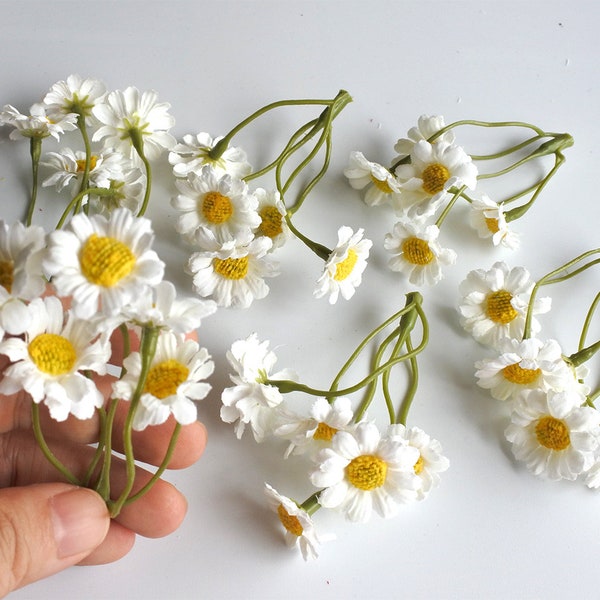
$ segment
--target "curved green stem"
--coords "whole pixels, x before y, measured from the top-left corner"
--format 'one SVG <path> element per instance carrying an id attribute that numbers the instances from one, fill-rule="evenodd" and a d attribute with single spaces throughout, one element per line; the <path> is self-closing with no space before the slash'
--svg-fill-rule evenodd
<path id="1" fill-rule="evenodd" d="M 326 247 L 312 240 L 301 233 L 293 224 L 290 217 L 288 212 L 285 217 L 286 221 L 291 232 L 299 239 L 309 248 L 320 258 L 325 261 L 327 261 L 332 251 Z"/>
<path id="2" fill-rule="evenodd" d="M 586 339 L 593 316 L 596 309 L 600 303 L 600 291 L 595 297 L 590 306 L 586 315 L 580 336 L 578 347 L 579 350 L 583 349 L 586 343 Z"/>
<path id="3" fill-rule="evenodd" d="M 151 166 L 145 154 L 143 144 L 143 135 L 141 131 L 137 129 L 133 129 L 129 133 L 133 146 L 142 162 L 144 166 L 146 175 L 146 187 L 144 196 L 141 207 L 137 215 L 138 217 L 142 217 L 145 213 L 148 206 L 151 193 L 152 183 L 152 175 Z"/>
<path id="4" fill-rule="evenodd" d="M 450 211 L 457 201 L 462 195 L 467 186 L 465 184 L 455 192 L 450 200 L 434 224 L 439 228 L 440 228 L 443 222 L 449 213 Z"/>
<path id="5" fill-rule="evenodd" d="M 79 112 L 77 121 L 79 130 L 80 130 L 84 146 L 85 154 L 85 160 L 79 192 L 80 193 L 88 187 L 91 159 L 91 147 L 89 137 L 85 120 L 85 116 Z"/>
<path id="6" fill-rule="evenodd" d="M 26 225 L 31 226 L 33 219 L 33 215 L 37 199 L 38 183 L 39 176 L 38 175 L 40 158 L 41 154 L 42 138 L 36 137 L 30 137 L 30 153 L 32 161 L 32 183 L 31 194 L 26 217 Z"/>
<path id="7" fill-rule="evenodd" d="M 112 459 L 112 436 L 115 416 L 119 401 L 116 399 L 109 400 L 109 406 L 105 422 L 104 427 L 101 431 L 101 435 L 99 447 L 103 449 L 104 459 L 100 475 L 97 483 L 95 489 L 107 503 L 110 501 L 110 478 Z"/>
<path id="8" fill-rule="evenodd" d="M 408 415 L 418 387 L 419 377 L 418 363 L 416 357 L 410 357 L 409 361 L 411 373 L 411 381 L 400 407 L 397 415 L 396 422 L 406 426 Z M 412 343 L 410 335 L 406 341 L 407 350 L 412 350 Z"/>

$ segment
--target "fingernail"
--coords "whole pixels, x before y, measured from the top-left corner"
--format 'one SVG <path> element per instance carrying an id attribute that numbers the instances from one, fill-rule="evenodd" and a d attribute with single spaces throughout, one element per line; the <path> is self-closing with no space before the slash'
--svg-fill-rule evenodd
<path id="1" fill-rule="evenodd" d="M 109 516 L 105 503 L 97 493 L 85 488 L 78 488 L 53 496 L 50 500 L 50 505 L 54 534 L 59 558 L 64 558 L 91 551 L 102 542 L 108 530 L 109 524 Z"/>

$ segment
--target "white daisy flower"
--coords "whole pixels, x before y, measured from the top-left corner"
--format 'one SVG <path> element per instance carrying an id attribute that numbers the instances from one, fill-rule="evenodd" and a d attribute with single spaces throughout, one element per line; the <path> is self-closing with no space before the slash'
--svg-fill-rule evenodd
<path id="1" fill-rule="evenodd" d="M 515 402 L 510 424 L 505 432 L 505 436 L 512 445 L 512 450 L 517 460 L 524 462 L 529 470 L 537 476 L 552 480 L 566 479 L 572 480 L 592 466 L 595 460 L 595 452 L 598 448 L 600 429 L 600 413 L 591 407 L 581 405 L 582 397 L 574 392 L 563 392 L 530 390 Z"/>
<path id="2" fill-rule="evenodd" d="M 208 164 L 199 172 L 190 172 L 186 179 L 179 179 L 175 182 L 180 194 L 171 200 L 171 204 L 180 214 L 176 226 L 178 233 L 191 238 L 200 227 L 208 228 L 221 242 L 237 237 L 239 233 L 256 229 L 262 222 L 257 212 L 258 199 L 251 194 L 246 183 L 240 179 L 234 178 L 227 174 L 221 175 Z"/>
<path id="3" fill-rule="evenodd" d="M 321 544 L 324 540 L 318 535 L 311 515 L 294 501 L 287 497 L 282 495 L 270 485 L 265 482 L 265 495 L 269 505 L 278 515 L 279 519 L 285 530 L 285 541 L 288 547 L 292 548 L 298 546 L 305 560 L 317 558 L 319 549 Z M 329 539 L 333 536 L 327 536 Z"/>
<path id="4" fill-rule="evenodd" d="M 314 296 L 318 299 L 328 294 L 330 304 L 336 303 L 340 294 L 346 300 L 351 299 L 362 280 L 362 275 L 367 265 L 367 261 L 372 242 L 367 239 L 363 239 L 364 230 L 360 229 L 355 233 L 350 227 L 342 226 L 338 231 L 338 243 L 327 259 L 323 273 L 317 281 Z"/>
<path id="5" fill-rule="evenodd" d="M 477 269 L 470 272 L 459 287 L 461 298 L 459 306 L 460 320 L 462 327 L 480 343 L 496 349 L 500 341 L 505 337 L 517 339 L 522 338 L 526 315 L 532 289 L 534 284 L 528 271 L 522 267 L 509 268 L 504 262 L 497 262 L 488 270 Z M 551 298 L 536 298 L 532 310 L 532 314 L 540 314 L 550 311 Z M 541 329 L 537 319 L 532 319 L 530 335 L 534 335 Z"/>
<path id="6" fill-rule="evenodd" d="M 329 445 L 334 435 L 340 430 L 351 430 L 350 424 L 354 416 L 350 400 L 346 397 L 339 397 L 330 402 L 325 398 L 318 398 L 311 407 L 309 417 L 305 418 L 290 414 L 285 415 L 285 421 L 280 424 L 274 432 L 275 435 L 291 441 L 285 453 L 285 459 L 292 454 L 298 455 L 307 453 L 313 459 L 319 451 Z"/>
<path id="7" fill-rule="evenodd" d="M 189 425 L 197 420 L 197 409 L 194 402 L 205 398 L 212 386 L 204 381 L 214 372 L 214 364 L 206 349 L 199 347 L 198 343 L 189 339 L 183 341 L 171 332 L 160 333 L 157 343 L 156 351 L 151 363 L 139 404 L 133 418 L 133 429 L 140 431 L 151 425 L 159 425 L 167 421 L 171 413 L 180 425 Z M 127 374 L 113 384 L 113 394 L 120 399 L 130 401 L 134 394 L 140 377 L 142 362 L 140 352 L 133 352 L 122 361 Z"/>
<path id="8" fill-rule="evenodd" d="M 12 335 L 22 335 L 30 323 L 30 314 L 26 307 L 25 302 L 40 296 L 44 292 L 45 282 L 41 268 L 41 260 L 45 244 L 45 232 L 41 227 L 33 226 L 26 227 L 20 222 L 9 225 L 0 219 L 0 341 L 6 332 Z"/>
<path id="9" fill-rule="evenodd" d="M 210 230 L 200 228 L 193 239 L 203 250 L 192 253 L 189 259 L 186 270 L 193 278 L 193 288 L 203 298 L 212 297 L 219 307 L 235 307 L 248 308 L 255 299 L 262 299 L 268 294 L 269 288 L 263 279 L 278 275 L 278 264 L 274 262 L 269 252 L 273 243 L 266 237 L 253 238 L 250 232 L 235 239 L 220 244 Z"/>
<path id="10" fill-rule="evenodd" d="M 106 92 L 105 85 L 99 80 L 91 78 L 83 78 L 77 74 L 73 74 L 68 76 L 66 80 L 62 80 L 52 85 L 49 91 L 44 97 L 43 102 L 49 111 L 66 114 L 73 113 L 80 114 L 89 119 L 92 109 L 104 96 Z"/>
<path id="11" fill-rule="evenodd" d="M 78 319 L 69 312 L 65 314 L 60 299 L 52 297 L 34 299 L 28 306 L 30 321 L 22 337 L 11 337 L 0 343 L 0 353 L 8 356 L 12 364 L 7 367 L 0 382 L 0 393 L 9 394 L 22 390 L 28 392 L 36 404 L 42 402 L 47 405 L 53 420 L 64 421 L 70 413 L 79 419 L 91 419 L 95 410 L 103 405 L 105 399 L 85 372 L 92 371 L 101 375 L 106 372 L 106 364 L 110 356 L 110 346 L 100 337 L 91 320 Z"/>
<path id="12" fill-rule="evenodd" d="M 272 243 L 272 250 L 282 247 L 291 236 L 291 232 L 285 218 L 287 211 L 278 191 L 274 190 L 268 191 L 262 188 L 257 188 L 252 192 L 258 203 L 257 211 L 261 221 L 260 224 L 254 232 L 256 236 L 265 236 L 271 239 Z"/>
<path id="13" fill-rule="evenodd" d="M 394 146 L 394 150 L 400 155 L 392 162 L 395 162 L 411 154 L 416 143 L 420 141 L 430 141 L 428 139 L 445 127 L 444 116 L 433 116 L 423 115 L 418 118 L 417 126 L 410 128 L 407 133 L 408 137 L 399 139 Z M 433 143 L 437 143 L 454 144 L 454 132 L 450 130 L 437 137 Z"/>
<path id="14" fill-rule="evenodd" d="M 242 149 L 235 147 L 228 147 L 218 159 L 212 159 L 209 154 L 216 144 L 222 140 L 223 136 L 212 138 L 208 133 L 202 132 L 194 136 L 189 134 L 183 136 L 183 143 L 176 144 L 169 153 L 169 161 L 173 166 L 173 174 L 178 177 L 186 177 L 191 171 L 199 171 L 205 165 L 211 165 L 220 175 L 225 174 L 241 179 L 251 173 L 252 169 L 247 160 L 246 154 Z"/>
<path id="15" fill-rule="evenodd" d="M 388 169 L 381 165 L 367 160 L 361 152 L 355 151 L 350 154 L 348 167 L 344 170 L 344 174 L 348 179 L 351 186 L 355 189 L 361 190 L 365 188 L 368 188 L 364 196 L 364 202 L 370 206 L 375 206 L 391 202 L 394 195 L 400 192 L 399 184 L 394 176 Z"/>
<path id="16" fill-rule="evenodd" d="M 320 488 L 324 488 L 319 497 L 319 503 L 325 508 L 338 508 L 344 512 L 348 520 L 356 522 L 365 522 L 369 520 L 373 510 L 386 519 L 397 513 L 399 505 L 416 499 L 421 480 L 413 469 L 420 456 L 418 448 L 407 445 L 405 441 L 381 435 L 374 423 L 363 422 L 358 424 L 354 432 L 340 431 L 332 438 L 331 447 L 323 449 L 317 457 L 318 463 L 310 475 L 311 483 Z"/>
<path id="17" fill-rule="evenodd" d="M 154 286 L 162 280 L 165 265 L 151 248 L 153 237 L 150 220 L 136 217 L 127 209 L 116 209 L 108 219 L 98 215 L 90 218 L 82 212 L 74 216 L 69 223 L 69 230 L 58 230 L 50 233 L 48 251 L 42 263 L 47 276 L 53 278 L 53 283 L 59 295 L 72 296 L 74 312 L 82 318 L 89 318 L 100 312 L 105 315 L 114 315 L 138 296 L 148 292 L 148 286 Z"/>
<path id="18" fill-rule="evenodd" d="M 407 429 L 403 424 L 394 424 L 389 427 L 388 434 L 393 438 L 397 438 L 403 441 L 410 446 L 417 448 L 419 452 L 419 456 L 413 467 L 414 472 L 421 479 L 421 485 L 417 491 L 418 499 L 421 500 L 425 499 L 432 489 L 438 486 L 440 479 L 440 474 L 449 468 L 449 460 L 442 453 L 443 451 L 440 442 L 432 438 L 426 433 L 418 427 L 414 427 Z"/>
<path id="19" fill-rule="evenodd" d="M 131 304 L 123 308 L 122 313 L 124 319 L 134 323 L 169 330 L 175 333 L 184 335 L 200 328 L 203 319 L 216 312 L 217 306 L 213 301 L 196 298 L 177 298 L 177 292 L 175 287 L 171 282 L 164 280 L 152 288 L 150 293 L 136 297 Z"/>
<path id="20" fill-rule="evenodd" d="M 42 104 L 39 103 L 32 105 L 29 116 L 22 114 L 14 107 L 8 104 L 4 106 L 0 113 L 0 124 L 11 125 L 14 129 L 9 136 L 11 140 L 17 140 L 25 138 L 43 138 L 51 136 L 58 140 L 62 134 L 68 131 L 74 131 L 77 127 L 77 115 L 72 113 L 64 115 L 51 113 L 47 113 L 46 109 Z"/>
<path id="21" fill-rule="evenodd" d="M 140 92 L 136 87 L 128 87 L 124 91 L 118 90 L 109 93 L 100 103 L 96 104 L 92 110 L 93 115 L 103 124 L 93 135 L 93 142 L 106 138 L 105 145 L 116 149 L 135 160 L 138 156 L 136 145 L 140 144 L 144 154 L 149 161 L 156 158 L 161 154 L 163 150 L 172 148 L 176 142 L 175 138 L 168 132 L 175 122 L 173 116 L 168 113 L 171 104 L 157 102 L 158 96 L 155 91 L 148 91 Z"/>
<path id="22" fill-rule="evenodd" d="M 428 216 L 434 214 L 441 202 L 446 198 L 449 188 L 466 186 L 470 189 L 475 189 L 477 181 L 477 169 L 470 156 L 459 146 L 440 142 L 432 144 L 426 141 L 420 141 L 414 144 L 410 163 L 399 165 L 395 170 L 395 174 L 400 184 L 400 193 L 394 196 L 394 207 L 398 212 L 412 216 Z"/>
<path id="23" fill-rule="evenodd" d="M 234 342 L 226 355 L 228 361 L 236 373 L 229 376 L 235 386 L 223 389 L 222 396 L 221 419 L 227 423 L 236 423 L 235 430 L 237 437 L 241 438 L 246 426 L 250 426 L 255 438 L 260 443 L 272 429 L 276 409 L 284 399 L 277 387 L 264 382 L 268 380 L 296 380 L 296 374 L 287 369 L 272 373 L 277 357 L 268 347 L 269 341 L 260 342 L 257 336 L 254 332 L 247 339 Z"/>
<path id="24" fill-rule="evenodd" d="M 506 338 L 499 342 L 498 349 L 501 355 L 492 359 L 484 359 L 475 363 L 476 371 L 475 375 L 478 379 L 477 384 L 484 389 L 489 389 L 493 398 L 504 401 L 514 399 L 525 390 L 532 389 L 539 389 L 543 391 L 573 389 L 576 384 L 576 380 L 573 372 L 564 360 L 561 347 L 556 340 L 543 341 L 537 338 L 528 338 L 522 341 L 515 339 Z"/>
<path id="25" fill-rule="evenodd" d="M 111 212 L 119 208 L 125 208 L 137 215 L 142 203 L 146 188 L 147 178 L 140 168 L 136 167 L 133 161 L 125 157 L 120 153 L 113 153 L 120 158 L 120 173 L 115 173 L 102 180 L 94 178 L 93 182 L 97 188 L 102 188 L 103 194 L 94 193 L 94 188 L 90 192 L 90 203 L 95 213 L 109 217 Z M 106 193 L 107 189 L 110 193 Z"/>
<path id="26" fill-rule="evenodd" d="M 472 207 L 469 215 L 470 224 L 477 232 L 479 237 L 483 239 L 491 238 L 494 246 L 502 245 L 513 250 L 518 248 L 520 241 L 518 235 L 509 229 L 503 209 L 499 204 L 493 201 L 486 195 L 482 195 L 480 199 L 474 199 L 470 206 Z"/>
<path id="27" fill-rule="evenodd" d="M 456 254 L 453 250 L 442 248 L 437 241 L 439 234 L 439 228 L 435 225 L 428 225 L 422 224 L 417 221 L 400 221 L 395 224 L 393 231 L 385 236 L 383 247 L 393 255 L 388 264 L 391 270 L 403 272 L 413 285 L 434 284 L 443 278 L 442 267 L 454 264 L 456 260 Z"/>

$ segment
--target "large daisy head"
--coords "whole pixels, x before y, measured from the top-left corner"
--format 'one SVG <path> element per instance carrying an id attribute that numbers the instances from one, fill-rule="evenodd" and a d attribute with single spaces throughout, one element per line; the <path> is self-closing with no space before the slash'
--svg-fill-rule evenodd
<path id="1" fill-rule="evenodd" d="M 106 315 L 113 315 L 139 295 L 148 292 L 148 288 L 161 282 L 165 265 L 151 248 L 153 237 L 150 220 L 136 217 L 128 209 L 116 209 L 108 219 L 98 215 L 91 218 L 80 212 L 71 219 L 68 230 L 57 230 L 50 234 L 48 250 L 43 262 L 44 269 L 47 275 L 53 278 L 53 283 L 60 295 L 72 296 L 74 313 L 83 318 L 89 318 L 99 312 Z"/>
<path id="2" fill-rule="evenodd" d="M 83 78 L 77 74 L 73 74 L 68 76 L 66 80 L 62 80 L 52 85 L 49 91 L 44 97 L 43 102 L 48 110 L 65 114 L 74 113 L 87 119 L 91 116 L 93 107 L 101 100 L 106 92 L 105 85 L 99 80 L 91 78 Z"/>
<path id="3" fill-rule="evenodd" d="M 458 288 L 461 295 L 459 307 L 461 324 L 467 332 L 471 333 L 476 340 L 489 347 L 496 348 L 504 337 L 518 339 L 522 337 L 530 297 L 534 284 L 528 271 L 522 267 L 509 268 L 504 262 L 497 262 L 488 270 L 477 269 L 470 272 Z M 536 298 L 532 310 L 532 314 L 539 314 L 549 311 L 551 302 L 549 298 Z M 531 320 L 531 334 L 537 333 L 540 327 L 536 319 Z"/>
<path id="4" fill-rule="evenodd" d="M 323 489 L 319 497 L 319 502 L 323 507 L 340 509 L 350 521 L 363 522 L 370 520 L 373 510 L 386 519 L 396 514 L 399 505 L 416 499 L 421 483 L 414 469 L 420 455 L 419 450 L 396 438 L 382 435 L 373 423 L 363 422 L 358 424 L 354 432 L 340 431 L 333 437 L 330 448 L 322 449 L 317 458 L 317 464 L 310 477 L 313 484 Z"/>
<path id="5" fill-rule="evenodd" d="M 314 294 L 315 298 L 320 298 L 328 294 L 330 304 L 336 303 L 340 293 L 345 300 L 351 299 L 362 280 L 362 275 L 367 265 L 367 260 L 372 243 L 369 239 L 363 239 L 364 230 L 360 229 L 355 232 L 349 227 L 343 226 L 338 230 L 338 243 L 326 261 L 323 273 L 317 282 Z"/>
<path id="6" fill-rule="evenodd" d="M 23 390 L 30 394 L 34 402 L 47 404 L 52 418 L 62 422 L 71 414 L 80 419 L 89 419 L 96 409 L 103 405 L 104 398 L 86 372 L 106 373 L 106 364 L 110 356 L 110 347 L 103 337 L 99 337 L 93 321 L 86 319 L 79 319 L 71 313 L 65 313 L 61 301 L 53 296 L 44 299 L 37 298 L 28 305 L 29 323 L 22 337 L 9 337 L 0 344 L 0 353 L 8 356 L 12 364 L 4 371 L 0 386 L 0 392 L 8 394 Z"/>
<path id="7" fill-rule="evenodd" d="M 443 276 L 442 266 L 453 265 L 456 259 L 456 253 L 452 250 L 443 248 L 438 244 L 439 228 L 435 225 L 426 225 L 418 221 L 403 220 L 396 223 L 392 232 L 386 235 L 384 242 L 385 249 L 392 254 L 388 264 L 391 270 L 402 272 L 407 275 L 410 282 L 415 285 L 432 285 L 438 282 Z"/>

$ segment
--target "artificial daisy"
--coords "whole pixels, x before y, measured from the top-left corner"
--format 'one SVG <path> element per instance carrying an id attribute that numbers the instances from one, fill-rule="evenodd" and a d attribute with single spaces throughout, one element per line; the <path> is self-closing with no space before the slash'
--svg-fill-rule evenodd
<path id="1" fill-rule="evenodd" d="M 137 215 L 142 204 L 147 182 L 146 175 L 132 161 L 119 153 L 115 153 L 121 157 L 120 168 L 120 173 L 112 175 L 100 184 L 97 180 L 93 181 L 96 187 L 91 189 L 89 195 L 89 201 L 95 213 L 109 217 L 111 212 L 119 208 L 125 208 Z M 94 191 L 102 187 L 101 193 Z"/>
<path id="2" fill-rule="evenodd" d="M 68 75 L 67 80 L 62 80 L 52 85 L 49 91 L 44 97 L 43 102 L 49 111 L 64 114 L 74 113 L 82 116 L 88 120 L 92 113 L 92 109 L 104 96 L 106 92 L 105 86 L 100 80 L 89 78 L 85 79 L 76 74 Z"/>
<path id="3" fill-rule="evenodd" d="M 291 235 L 289 227 L 285 218 L 287 211 L 281 198 L 280 193 L 276 190 L 272 190 L 268 191 L 262 188 L 257 188 L 252 192 L 258 203 L 257 208 L 257 212 L 260 218 L 260 224 L 254 232 L 256 236 L 265 236 L 271 239 L 272 243 L 272 249 L 278 248 L 284 245 Z"/>
<path id="4" fill-rule="evenodd" d="M 239 233 L 256 229 L 262 222 L 257 212 L 258 200 L 249 190 L 247 184 L 240 179 L 218 173 L 212 166 L 207 165 L 199 172 L 190 172 L 186 179 L 179 179 L 175 182 L 180 194 L 172 199 L 171 205 L 180 213 L 175 230 L 189 238 L 201 227 L 207 228 L 222 242 L 236 237 Z"/>
<path id="5" fill-rule="evenodd" d="M 235 385 L 224 389 L 222 395 L 221 419 L 227 423 L 236 423 L 235 430 L 238 439 L 243 435 L 246 425 L 250 426 L 257 441 L 262 441 L 272 428 L 275 409 L 284 399 L 278 388 L 265 382 L 269 380 L 293 380 L 297 377 L 293 372 L 287 369 L 272 373 L 277 357 L 269 348 L 269 341 L 260 341 L 254 332 L 247 339 L 235 341 L 226 355 L 228 362 L 236 372 L 229 377 Z"/>
<path id="6" fill-rule="evenodd" d="M 477 232 L 480 238 L 485 239 L 491 238 L 494 246 L 502 245 L 510 249 L 517 249 L 519 245 L 519 239 L 517 234 L 509 229 L 504 212 L 499 204 L 492 201 L 487 195 L 483 195 L 478 199 L 474 199 L 470 205 L 471 209 L 469 216 L 470 224 Z"/>
<path id="7" fill-rule="evenodd" d="M 64 421 L 70 413 L 79 419 L 91 418 L 95 410 L 103 405 L 104 398 L 88 375 L 90 371 L 101 375 L 106 372 L 106 364 L 110 356 L 110 347 L 98 334 L 93 322 L 86 319 L 79 319 L 70 313 L 65 314 L 60 299 L 52 297 L 34 299 L 27 307 L 30 314 L 29 324 L 22 337 L 7 338 L 0 345 L 0 353 L 8 356 L 12 364 L 7 367 L 0 382 L 0 393 L 9 394 L 25 390 L 36 404 L 42 402 L 48 406 L 52 418 L 58 421 Z"/>
<path id="8" fill-rule="evenodd" d="M 456 260 L 456 253 L 452 250 L 443 248 L 438 244 L 439 228 L 435 225 L 425 225 L 417 221 L 402 220 L 396 223 L 392 232 L 386 235 L 384 241 L 384 248 L 393 255 L 388 264 L 391 270 L 405 273 L 412 285 L 435 284 L 443 277 L 442 267 L 454 264 Z"/>
<path id="9" fill-rule="evenodd" d="M 213 301 L 196 298 L 177 298 L 176 288 L 171 282 L 164 280 L 152 288 L 150 293 L 136 297 L 131 304 L 123 308 L 122 314 L 125 319 L 134 323 L 169 330 L 177 334 L 186 334 L 199 328 L 203 319 L 216 311 L 217 307 Z"/>
<path id="10" fill-rule="evenodd" d="M 318 558 L 318 551 L 322 541 L 318 535 L 311 515 L 294 501 L 288 497 L 282 495 L 270 485 L 265 482 L 265 495 L 269 505 L 277 514 L 281 523 L 285 530 L 285 540 L 288 547 L 292 548 L 298 546 L 305 560 Z"/>
<path id="11" fill-rule="evenodd" d="M 253 238 L 250 231 L 236 239 L 220 243 L 210 231 L 200 228 L 193 239 L 203 250 L 192 253 L 189 258 L 186 270 L 193 278 L 193 288 L 201 297 L 214 299 L 218 306 L 248 308 L 255 299 L 263 299 L 270 290 L 264 278 L 276 276 L 279 269 L 269 253 L 272 243 L 268 237 Z"/>
<path id="12" fill-rule="evenodd" d="M 194 402 L 205 398 L 212 386 L 204 381 L 213 373 L 214 364 L 206 349 L 199 347 L 198 343 L 191 339 L 183 340 L 171 332 L 166 332 L 159 335 L 154 356 L 151 363 L 133 420 L 133 429 L 139 431 L 151 425 L 159 425 L 165 422 L 171 414 L 180 425 L 192 424 L 197 418 L 197 410 Z M 126 373 L 124 377 L 113 384 L 113 394 L 120 399 L 130 401 L 135 394 L 142 367 L 142 357 L 138 351 L 128 355 L 123 362 Z"/>
<path id="13" fill-rule="evenodd" d="M 178 177 L 186 177 L 191 171 L 198 171 L 205 165 L 210 165 L 220 174 L 226 174 L 240 179 L 251 173 L 251 166 L 247 160 L 246 154 L 242 149 L 235 147 L 228 147 L 218 159 L 212 159 L 209 154 L 216 144 L 222 140 L 224 136 L 213 138 L 207 133 L 203 132 L 194 136 L 189 134 L 183 136 L 183 143 L 176 144 L 169 153 L 169 161 L 173 166 L 173 174 Z"/>
<path id="14" fill-rule="evenodd" d="M 417 498 L 421 500 L 425 499 L 432 489 L 438 485 L 440 480 L 440 474 L 449 468 L 449 461 L 442 453 L 443 451 L 440 442 L 432 438 L 426 433 L 418 427 L 414 427 L 407 429 L 403 424 L 395 424 L 390 426 L 388 433 L 392 438 L 398 438 L 419 451 L 419 456 L 412 468 L 416 475 L 420 478 L 421 484 L 417 492 Z"/>
<path id="15" fill-rule="evenodd" d="M 476 340 L 489 347 L 497 348 L 500 341 L 505 337 L 517 339 L 522 338 L 529 301 L 534 284 L 528 271 L 522 267 L 509 268 L 504 262 L 497 262 L 488 270 L 477 269 L 470 272 L 459 287 L 461 298 L 459 306 L 460 321 L 464 329 L 473 335 Z M 549 311 L 551 303 L 550 298 L 536 298 L 532 308 L 532 314 L 541 314 Z M 531 334 L 534 335 L 539 331 L 540 326 L 536 319 L 531 319 Z"/>
<path id="16" fill-rule="evenodd" d="M 505 338 L 499 342 L 498 349 L 501 355 L 492 359 L 486 359 L 476 362 L 475 366 L 477 370 L 475 374 L 479 386 L 485 389 L 489 389 L 493 398 L 500 400 L 510 400 L 515 398 L 527 389 L 539 389 L 543 391 L 572 389 L 576 384 L 574 373 L 563 359 L 562 350 L 559 344 L 556 340 L 543 341 L 537 338 L 528 338 L 522 341 L 514 339 Z"/>
<path id="17" fill-rule="evenodd" d="M 155 91 L 148 91 L 140 92 L 136 87 L 129 87 L 124 90 L 115 90 L 104 97 L 102 102 L 96 104 L 92 110 L 93 115 L 103 124 L 93 135 L 93 141 L 105 139 L 105 145 L 116 149 L 135 159 L 141 152 L 149 160 L 156 158 L 161 154 L 163 150 L 172 148 L 176 142 L 175 138 L 168 132 L 175 122 L 173 116 L 168 113 L 171 104 L 157 102 L 158 96 Z"/>
<path id="18" fill-rule="evenodd" d="M 505 432 L 506 439 L 512 444 L 512 450 L 517 460 L 523 461 L 536 476 L 552 480 L 566 479 L 573 480 L 593 465 L 599 442 L 600 426 L 600 413 L 591 407 L 581 405 L 582 397 L 575 392 L 530 390 L 515 402 L 510 424 Z"/>
<path id="19" fill-rule="evenodd" d="M 162 280 L 165 265 L 151 248 L 154 237 L 149 219 L 137 218 L 127 209 L 117 209 L 111 213 L 108 219 L 99 215 L 89 217 L 83 213 L 73 216 L 69 223 L 69 230 L 56 230 L 50 234 L 48 250 L 42 263 L 47 276 L 53 278 L 53 283 L 59 295 L 72 297 L 74 313 L 83 318 L 89 318 L 100 312 L 105 315 L 114 315 L 138 296 L 147 293 L 149 288 Z"/>
<path id="20" fill-rule="evenodd" d="M 416 447 L 407 445 L 404 440 L 381 435 L 375 424 L 361 421 L 353 432 L 340 431 L 332 438 L 331 447 L 321 450 L 317 458 L 318 463 L 310 476 L 311 482 L 316 486 L 323 489 L 319 497 L 319 503 L 325 508 L 337 508 L 344 512 L 348 520 L 356 522 L 365 522 L 369 520 L 374 509 L 382 517 L 387 518 L 396 514 L 399 505 L 416 499 L 421 480 L 413 468 L 421 455 Z"/>
<path id="21" fill-rule="evenodd" d="M 348 167 L 344 170 L 344 174 L 348 179 L 351 186 L 355 189 L 361 190 L 367 188 L 364 198 L 364 202 L 370 206 L 375 206 L 386 203 L 392 202 L 394 195 L 400 192 L 399 185 L 394 176 L 388 169 L 381 165 L 367 160 L 361 152 L 355 151 L 350 154 Z"/>
<path id="22" fill-rule="evenodd" d="M 354 414 L 349 397 L 339 397 L 330 402 L 325 398 L 318 398 L 311 407 L 308 419 L 287 413 L 284 419 L 274 432 L 275 435 L 291 441 L 285 453 L 286 458 L 292 454 L 301 454 L 308 453 L 312 458 L 322 449 L 330 444 L 333 437 L 339 430 L 349 430 Z"/>
<path id="23" fill-rule="evenodd" d="M 355 232 L 349 227 L 343 226 L 338 231 L 338 243 L 327 259 L 323 273 L 317 282 L 313 295 L 318 299 L 328 294 L 330 304 L 336 303 L 340 294 L 346 300 L 351 299 L 362 280 L 362 275 L 367 265 L 367 260 L 372 243 L 369 239 L 363 239 L 364 230 L 360 229 Z"/>
<path id="24" fill-rule="evenodd" d="M 72 113 L 66 115 L 49 113 L 43 105 L 38 103 L 33 105 L 30 110 L 30 116 L 21 114 L 16 108 L 10 105 L 5 105 L 0 113 L 0 124 L 11 125 L 14 129 L 9 136 L 11 140 L 17 140 L 25 138 L 32 138 L 41 139 L 51 136 L 58 140 L 60 139 L 60 135 L 66 132 L 75 130 L 77 126 L 77 115 Z"/>
<path id="25" fill-rule="evenodd" d="M 394 208 L 402 214 L 407 214 L 411 216 L 425 216 L 432 215 L 440 204 L 445 198 L 450 188 L 465 186 L 470 189 L 475 189 L 477 181 L 477 169 L 470 156 L 459 146 L 440 142 L 432 144 L 426 141 L 418 141 L 414 146 L 411 155 L 411 162 L 399 165 L 395 170 L 395 174 L 400 184 L 400 193 L 394 196 Z"/>
<path id="26" fill-rule="evenodd" d="M 429 141 L 432 136 L 436 134 L 445 127 L 444 116 L 433 116 L 423 115 L 418 118 L 417 126 L 410 128 L 406 135 L 409 137 L 399 139 L 394 146 L 394 150 L 400 155 L 392 162 L 403 159 L 411 154 L 416 143 L 420 141 Z M 432 143 L 441 143 L 452 144 L 454 141 L 454 133 L 450 130 L 437 137 Z"/>

